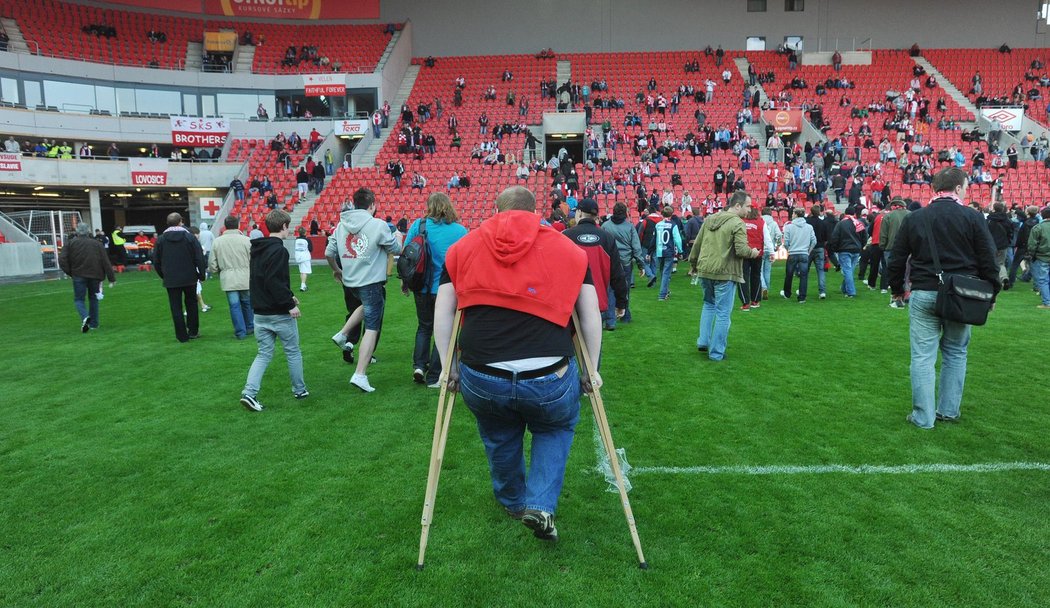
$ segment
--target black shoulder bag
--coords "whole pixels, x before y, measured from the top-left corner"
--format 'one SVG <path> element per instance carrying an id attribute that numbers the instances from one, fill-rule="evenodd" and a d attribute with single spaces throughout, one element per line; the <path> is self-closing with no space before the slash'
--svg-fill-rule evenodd
<path id="1" fill-rule="evenodd" d="M 937 247 L 931 229 L 931 221 L 924 221 L 923 226 L 924 234 L 929 245 L 935 272 L 938 278 L 939 284 L 934 313 L 943 320 L 972 325 L 984 325 L 993 304 L 994 286 L 988 281 L 969 275 L 944 273 L 941 267 Z"/>

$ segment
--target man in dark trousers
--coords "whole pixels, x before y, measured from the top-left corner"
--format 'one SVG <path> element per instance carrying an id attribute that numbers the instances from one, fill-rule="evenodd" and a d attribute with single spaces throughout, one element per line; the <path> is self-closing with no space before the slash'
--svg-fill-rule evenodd
<path id="1" fill-rule="evenodd" d="M 199 316 L 196 298 L 197 282 L 205 280 L 205 267 L 202 247 L 197 239 L 184 227 L 182 216 L 178 213 L 170 213 L 167 218 L 167 228 L 157 239 L 153 253 L 153 262 L 154 268 L 168 292 L 169 303 L 176 337 L 181 342 L 186 342 L 199 337 Z"/>
<path id="2" fill-rule="evenodd" d="M 805 219 L 813 229 L 817 241 L 810 257 L 810 262 L 816 267 L 818 282 L 819 299 L 826 299 L 825 250 L 831 231 L 831 227 L 825 219 L 823 204 L 814 204 L 810 210 L 810 215 Z"/>
<path id="3" fill-rule="evenodd" d="M 577 206 L 577 225 L 566 230 L 562 233 L 584 250 L 588 258 L 588 265 L 599 301 L 599 309 L 602 314 L 604 329 L 615 330 L 616 320 L 624 315 L 629 296 L 624 270 L 621 263 L 615 239 L 613 235 L 597 226 L 596 219 L 599 214 L 598 204 L 594 199 L 584 198 Z"/>
<path id="4" fill-rule="evenodd" d="M 489 463 L 494 494 L 511 518 L 520 519 L 540 540 L 558 540 L 555 518 L 571 444 L 579 417 L 581 389 L 601 388 L 600 374 L 590 375 L 590 385 L 582 384 L 572 338 L 571 314 L 575 311 L 581 322 L 576 329 L 593 362 L 598 360 L 602 338 L 598 296 L 590 276 L 586 253 L 551 228 L 540 224 L 533 193 L 517 185 L 504 191 L 496 199 L 497 213 L 449 248 L 435 306 L 435 340 L 450 390 L 458 387 L 468 408 L 474 413 Z M 463 310 L 458 364 L 446 360 L 456 308 Z M 531 463 L 526 477 L 523 436 L 527 427 L 532 434 Z"/>
<path id="5" fill-rule="evenodd" d="M 897 303 L 903 302 L 905 291 L 905 271 L 910 259 L 911 296 L 909 301 L 912 399 L 912 411 L 907 417 L 907 421 L 923 429 L 932 429 L 936 421 L 958 422 L 966 374 L 967 352 L 971 326 L 942 319 L 934 313 L 940 280 L 934 269 L 931 250 L 926 235 L 928 230 L 936 244 L 942 273 L 976 276 L 991 283 L 996 293 L 1000 290 L 999 270 L 995 258 L 995 246 L 982 213 L 965 206 L 968 176 L 960 169 L 951 167 L 937 172 L 931 184 L 936 195 L 928 206 L 906 215 L 894 240 L 888 270 L 891 292 Z M 935 370 L 939 350 L 942 360 L 939 382 Z"/>

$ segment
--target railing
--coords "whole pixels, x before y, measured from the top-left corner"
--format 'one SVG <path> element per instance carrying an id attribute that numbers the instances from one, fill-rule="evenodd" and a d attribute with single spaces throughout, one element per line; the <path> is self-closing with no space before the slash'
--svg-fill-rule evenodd
<path id="1" fill-rule="evenodd" d="M 250 73 L 264 75 L 291 75 L 314 74 L 331 72 L 335 74 L 369 74 L 374 72 L 378 64 L 366 66 L 350 66 L 342 65 L 338 71 L 334 70 L 331 66 L 311 66 L 304 68 L 297 66 L 296 70 L 291 72 L 279 70 L 276 68 L 252 68 Z"/>
<path id="2" fill-rule="evenodd" d="M 111 61 L 96 60 L 88 61 L 71 54 L 64 54 L 60 52 L 52 51 L 42 52 L 38 42 L 31 40 L 26 40 L 27 48 L 30 43 L 35 47 L 35 51 L 30 53 L 37 56 L 77 61 L 105 65 L 125 67 L 138 67 L 148 69 L 154 69 L 176 71 L 184 71 L 185 60 L 180 58 L 177 68 L 161 66 L 151 66 L 148 62 L 144 63 L 119 63 Z"/>
<path id="3" fill-rule="evenodd" d="M 872 36 L 858 42 L 857 37 L 841 38 L 835 38 L 818 38 L 817 43 L 818 47 L 816 52 L 847 51 L 871 51 L 873 42 Z M 849 49 L 844 45 L 847 41 L 849 44 Z"/>

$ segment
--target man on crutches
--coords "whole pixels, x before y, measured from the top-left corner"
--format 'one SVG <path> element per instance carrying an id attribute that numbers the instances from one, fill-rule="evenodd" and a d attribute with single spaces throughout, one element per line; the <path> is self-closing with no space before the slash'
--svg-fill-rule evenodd
<path id="1" fill-rule="evenodd" d="M 475 416 L 488 459 L 495 496 L 511 518 L 520 519 L 539 539 L 556 541 L 555 515 L 569 452 L 579 415 L 581 390 L 585 390 L 574 351 L 571 318 L 576 311 L 583 344 L 591 360 L 597 360 L 601 347 L 601 323 L 597 294 L 589 274 L 586 254 L 552 228 L 540 225 L 534 194 L 522 187 L 510 187 L 496 199 L 497 213 L 449 249 L 436 303 L 434 332 L 443 367 L 448 371 L 448 391 L 458 390 Z M 526 476 L 523 440 L 526 428 L 532 433 L 531 462 Z M 450 365 L 448 345 L 458 332 L 458 365 Z M 462 323 L 455 333 L 453 327 L 456 310 L 462 309 Z M 596 372 L 590 375 L 591 386 L 598 389 L 602 381 Z"/>

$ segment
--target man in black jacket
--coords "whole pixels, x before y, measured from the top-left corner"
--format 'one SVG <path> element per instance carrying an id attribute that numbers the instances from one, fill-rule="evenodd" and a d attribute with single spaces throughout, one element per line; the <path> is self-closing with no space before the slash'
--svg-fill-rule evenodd
<path id="1" fill-rule="evenodd" d="M 1017 271 L 1020 264 L 1027 252 L 1027 243 L 1031 230 L 1040 223 L 1039 214 L 1039 207 L 1032 205 L 1025 208 L 1025 218 L 1019 230 L 1012 262 L 1010 266 L 1008 280 L 1003 286 L 1004 289 L 1009 289 L 1016 280 Z"/>
<path id="2" fill-rule="evenodd" d="M 272 358 L 276 339 L 280 339 L 288 364 L 293 394 L 296 399 L 303 399 L 309 396 L 303 377 L 303 367 L 296 319 L 300 317 L 299 302 L 291 290 L 289 276 L 289 254 L 282 241 L 289 236 L 290 215 L 282 210 L 273 210 L 266 216 L 266 225 L 271 236 L 253 240 L 251 244 L 250 265 L 250 295 L 254 314 L 255 334 L 258 344 L 258 353 L 250 367 L 240 403 L 252 411 L 261 411 L 265 408 L 256 398 L 265 372 Z"/>
<path id="3" fill-rule="evenodd" d="M 597 226 L 596 219 L 599 214 L 598 204 L 594 199 L 586 198 L 579 202 L 577 209 L 578 218 L 577 225 L 564 231 L 563 235 L 569 238 L 587 254 L 588 264 L 598 297 L 604 328 L 608 330 L 615 330 L 616 320 L 624 315 L 628 300 L 628 290 L 615 239 L 612 235 Z"/>
<path id="4" fill-rule="evenodd" d="M 905 291 L 905 271 L 910 259 L 911 298 L 909 303 L 912 395 L 913 408 L 906 420 L 920 428 L 932 429 L 936 420 L 951 422 L 958 421 L 966 373 L 967 350 L 971 326 L 942 319 L 934 313 L 940 280 L 935 271 L 931 250 L 925 234 L 928 229 L 936 245 L 942 273 L 976 276 L 991 283 L 996 293 L 1000 290 L 999 269 L 995 261 L 995 245 L 982 214 L 964 205 L 967 187 L 967 177 L 965 171 L 952 167 L 937 172 L 932 184 L 937 196 L 929 205 L 906 216 L 895 239 L 887 272 L 894 301 L 902 303 Z M 939 383 L 934 372 L 939 348 L 942 360 Z M 940 395 L 935 395 L 935 387 L 939 387 Z"/>
<path id="5" fill-rule="evenodd" d="M 167 218 L 167 228 L 157 240 L 153 252 L 153 266 L 168 292 L 170 309 L 178 341 L 185 342 L 199 337 L 199 316 L 196 297 L 197 282 L 205 280 L 205 267 L 203 251 L 199 241 L 184 227 L 182 216 L 178 213 L 170 213 Z"/>
<path id="6" fill-rule="evenodd" d="M 825 220 L 823 204 L 814 204 L 810 210 L 810 214 L 806 219 L 807 223 L 812 227 L 817 241 L 810 257 L 810 263 L 814 264 L 817 270 L 819 298 L 826 299 L 825 250 L 831 232 L 829 224 Z"/>
<path id="7" fill-rule="evenodd" d="M 848 298 L 855 298 L 856 292 L 854 273 L 867 237 L 867 227 L 859 217 L 859 208 L 851 206 L 847 208 L 838 224 L 836 225 L 828 242 L 828 249 L 836 254 L 843 277 L 841 292 Z"/>
<path id="8" fill-rule="evenodd" d="M 1014 225 L 1006 211 L 1005 203 L 997 201 L 992 206 L 992 211 L 987 218 L 988 227 L 993 239 L 996 250 L 996 262 L 999 267 L 999 275 L 1000 281 L 1007 281 L 1008 273 L 1006 266 L 1006 253 L 1012 242 L 1015 229 Z"/>

